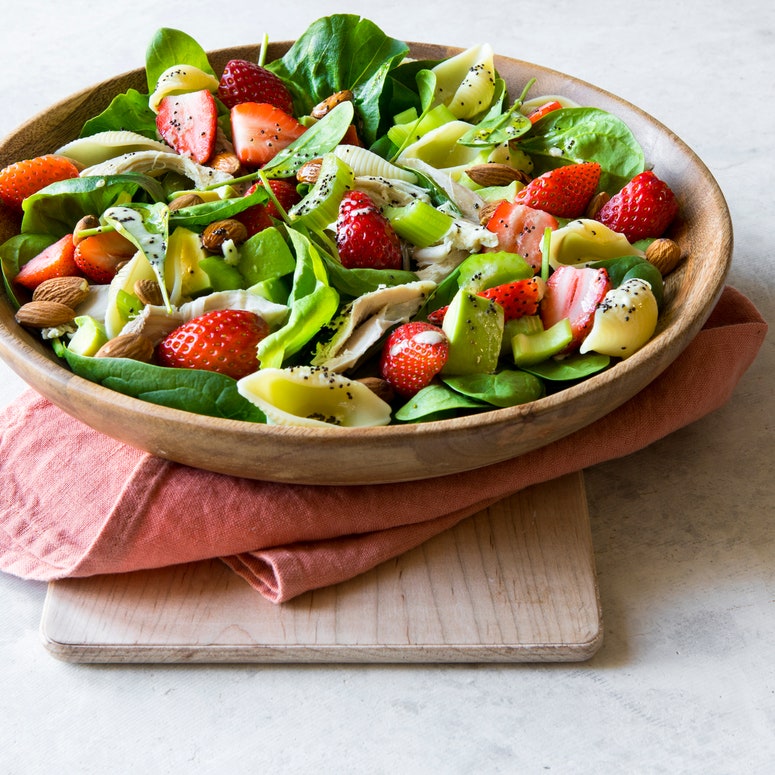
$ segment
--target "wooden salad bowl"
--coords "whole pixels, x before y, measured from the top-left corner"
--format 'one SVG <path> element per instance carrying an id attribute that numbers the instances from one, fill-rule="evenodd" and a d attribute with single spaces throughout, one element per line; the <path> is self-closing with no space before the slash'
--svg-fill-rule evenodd
<path id="1" fill-rule="evenodd" d="M 665 304 L 655 337 L 637 353 L 606 371 L 565 390 L 527 404 L 454 419 L 416 424 L 356 429 L 273 426 L 207 417 L 148 403 L 118 393 L 72 374 L 37 337 L 15 323 L 14 311 L 5 295 L 0 296 L 0 355 L 25 382 L 64 411 L 104 434 L 163 458 L 225 474 L 277 482 L 350 485 L 406 481 L 457 473 L 517 457 L 587 426 L 633 397 L 676 359 L 704 324 L 723 288 L 731 260 L 732 230 L 728 209 L 718 185 L 704 164 L 675 134 L 637 107 L 611 94 L 565 74 L 518 60 L 497 56 L 496 68 L 517 95 L 529 78 L 537 78 L 533 94 L 562 94 L 580 104 L 601 107 L 621 117 L 634 132 L 656 174 L 670 185 L 680 201 L 681 216 L 669 235 L 680 244 L 685 260 L 666 278 Z M 106 108 L 113 96 L 131 87 L 145 91 L 145 71 L 137 68 L 74 95 L 33 118 L 5 138 L 0 148 L 0 166 L 51 151 L 77 137 L 85 120 Z M 210 52 L 211 62 L 217 73 L 231 57 L 257 59 L 258 46 L 241 46 Z M 458 53 L 460 49 L 414 42 L 410 52 L 415 58 L 435 60 Z M 0 214 L 0 241 L 13 234 L 19 225 Z M 290 43 L 275 43 L 268 50 L 270 60 L 282 55 Z"/>

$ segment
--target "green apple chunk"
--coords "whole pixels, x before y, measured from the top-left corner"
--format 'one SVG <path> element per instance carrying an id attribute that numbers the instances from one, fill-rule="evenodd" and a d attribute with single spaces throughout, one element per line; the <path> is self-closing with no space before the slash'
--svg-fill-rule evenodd
<path id="1" fill-rule="evenodd" d="M 459 287 L 465 287 L 472 291 L 479 291 L 517 280 L 530 278 L 533 274 L 533 269 L 522 256 L 504 251 L 497 251 L 471 255 L 460 264 L 458 276 Z"/>
<path id="2" fill-rule="evenodd" d="M 449 341 L 449 356 L 441 373 L 451 375 L 482 373 L 494 373 L 498 363 L 504 327 L 504 317 L 503 308 L 493 301 L 462 288 L 457 292 L 449 306 L 442 327 Z"/>
<path id="3" fill-rule="evenodd" d="M 108 339 L 104 327 L 101 322 L 90 316 L 77 316 L 74 321 L 78 328 L 71 338 L 68 345 L 69 350 L 83 356 L 93 356 Z"/>

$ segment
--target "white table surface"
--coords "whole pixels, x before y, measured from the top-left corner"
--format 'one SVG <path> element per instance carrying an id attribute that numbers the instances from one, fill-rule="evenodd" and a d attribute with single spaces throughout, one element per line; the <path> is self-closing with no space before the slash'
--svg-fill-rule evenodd
<path id="1" fill-rule="evenodd" d="M 633 456 L 588 470 L 586 475 L 606 635 L 601 649 L 590 662 L 556 666 L 78 666 L 57 661 L 46 651 L 37 634 L 46 586 L 0 574 L 0 773 L 208 772 L 368 773 L 765 773 L 775 760 L 775 510 L 773 421 L 775 358 L 771 336 L 730 403 L 718 412 Z M 265 31 L 274 39 L 292 38 L 318 17 L 333 12 L 362 12 L 395 37 L 465 46 L 488 40 L 496 51 L 571 73 L 634 102 L 670 127 L 704 159 L 727 197 L 736 233 L 730 283 L 746 293 L 768 319 L 775 320 L 775 223 L 772 188 L 775 177 L 775 11 L 765 0 L 624 3 L 617 0 L 539 3 L 424 3 L 412 0 L 365 3 L 300 0 L 276 5 L 249 1 L 96 3 L 64 1 L 19 4 L 13 23 L 0 25 L 0 64 L 4 68 L 0 136 L 52 103 L 103 78 L 143 65 L 146 42 L 160 25 L 184 29 L 209 49 L 258 41 Z M 23 390 L 22 381 L 0 364 L 0 401 L 5 405 Z"/>

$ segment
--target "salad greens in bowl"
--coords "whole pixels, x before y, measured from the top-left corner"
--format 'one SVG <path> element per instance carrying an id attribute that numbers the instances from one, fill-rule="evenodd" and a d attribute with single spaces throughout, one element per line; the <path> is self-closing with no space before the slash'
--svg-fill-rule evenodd
<path id="1" fill-rule="evenodd" d="M 158 29 L 148 47 L 145 67 L 110 79 L 55 105 L 12 133 L 0 146 L 0 255 L 5 293 L 0 300 L 0 356 L 40 394 L 100 432 L 157 455 L 215 472 L 279 482 L 361 484 L 422 479 L 473 469 L 526 453 L 588 425 L 634 396 L 672 362 L 703 325 L 724 285 L 733 240 L 726 203 L 711 173 L 677 136 L 638 108 L 594 86 L 544 67 L 496 55 L 485 42 L 464 50 L 393 39 L 367 19 L 344 14 L 318 19 L 296 40 L 207 51 L 182 30 Z"/>

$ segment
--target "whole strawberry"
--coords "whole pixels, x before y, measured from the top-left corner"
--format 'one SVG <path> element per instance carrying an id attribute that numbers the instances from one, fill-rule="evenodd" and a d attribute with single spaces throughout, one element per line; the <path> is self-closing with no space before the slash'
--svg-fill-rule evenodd
<path id="1" fill-rule="evenodd" d="M 51 154 L 17 162 L 6 167 L 0 171 L 0 200 L 8 206 L 20 210 L 23 200 L 49 185 L 62 180 L 78 177 L 79 172 L 76 166 L 68 158 Z"/>
<path id="2" fill-rule="evenodd" d="M 602 167 L 596 162 L 584 162 L 585 163 L 572 164 L 553 169 L 534 179 L 523 189 L 518 192 L 513 201 L 547 212 L 556 217 L 565 218 L 578 218 L 583 214 L 598 186 Z"/>
<path id="3" fill-rule="evenodd" d="M 631 243 L 647 237 L 661 237 L 678 213 L 678 202 L 671 188 L 651 171 L 646 171 L 636 176 L 607 202 L 597 214 L 596 219 L 613 230 L 623 234 Z"/>
<path id="4" fill-rule="evenodd" d="M 269 327 L 261 317 L 250 311 L 225 309 L 208 312 L 183 324 L 166 336 L 156 348 L 157 363 L 165 367 L 199 369 L 217 372 L 238 379 L 256 371 L 259 367 L 257 356 L 257 345 L 269 332 Z"/>
<path id="5" fill-rule="evenodd" d="M 449 344 L 446 336 L 441 328 L 426 322 L 410 322 L 398 326 L 389 336 L 383 348 L 380 364 L 380 372 L 383 379 L 391 385 L 397 394 L 405 398 L 410 398 L 430 383 L 446 363 L 449 351 Z"/>
<path id="6" fill-rule="evenodd" d="M 241 59 L 234 59 L 227 62 L 220 80 L 217 96 L 226 107 L 230 109 L 238 104 L 248 102 L 269 103 L 289 114 L 293 114 L 293 103 L 291 95 L 284 83 L 277 75 L 253 62 Z"/>
<path id="7" fill-rule="evenodd" d="M 368 195 L 358 191 L 349 191 L 342 199 L 336 224 L 336 242 L 342 265 L 348 268 L 401 269 L 403 262 L 400 241 L 391 224 Z"/>

